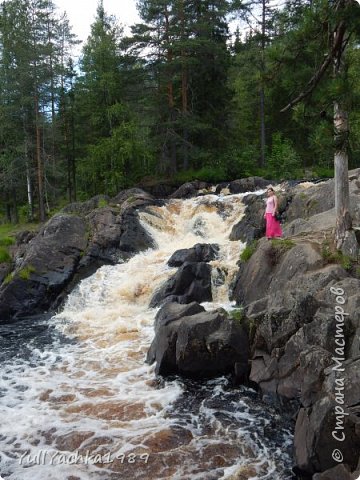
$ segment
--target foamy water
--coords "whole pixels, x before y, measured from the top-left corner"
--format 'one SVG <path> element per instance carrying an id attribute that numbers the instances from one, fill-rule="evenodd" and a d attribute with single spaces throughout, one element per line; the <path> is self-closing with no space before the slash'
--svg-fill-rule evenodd
<path id="1" fill-rule="evenodd" d="M 34 345 L 28 358 L 14 357 L 4 363 L 0 386 L 1 430 L 0 476 L 14 480 L 134 479 L 274 479 L 285 479 L 289 458 L 280 452 L 283 446 L 290 445 L 291 439 L 286 428 L 275 428 L 276 439 L 266 438 L 272 422 L 254 395 L 248 390 L 232 389 L 228 379 L 222 378 L 196 385 L 178 378 L 165 380 L 155 378 L 154 367 L 145 364 L 146 353 L 154 335 L 153 322 L 157 310 L 148 308 L 152 293 L 177 270 L 167 266 L 167 261 L 174 251 L 201 243 L 217 243 L 220 247 L 219 258 L 213 261 L 213 303 L 204 304 L 207 309 L 222 306 L 232 308 L 228 298 L 229 285 L 237 269 L 236 263 L 243 246 L 240 242 L 229 242 L 228 238 L 233 226 L 243 215 L 242 195 L 217 196 L 213 194 L 189 200 L 173 200 L 162 207 L 149 207 L 141 215 L 141 222 L 156 241 L 156 248 L 137 255 L 126 263 L 101 268 L 92 276 L 84 280 L 70 295 L 63 311 L 48 322 L 55 331 L 49 345 Z"/>

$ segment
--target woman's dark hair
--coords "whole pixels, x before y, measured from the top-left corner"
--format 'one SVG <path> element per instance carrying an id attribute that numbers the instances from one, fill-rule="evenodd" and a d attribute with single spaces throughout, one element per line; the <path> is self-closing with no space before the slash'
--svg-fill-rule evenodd
<path id="1" fill-rule="evenodd" d="M 274 189 L 271 187 L 270 186 L 267 190 L 267 191 L 271 191 L 274 192 Z"/>

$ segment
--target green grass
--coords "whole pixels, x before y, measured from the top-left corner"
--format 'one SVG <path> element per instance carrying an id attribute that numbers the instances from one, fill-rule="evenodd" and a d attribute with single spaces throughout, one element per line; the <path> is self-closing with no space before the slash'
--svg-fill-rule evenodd
<path id="1" fill-rule="evenodd" d="M 9 283 L 13 280 L 14 276 L 14 273 L 12 272 L 8 274 L 5 278 L 3 282 L 4 286 L 5 285 Z"/>
<path id="2" fill-rule="evenodd" d="M 20 278 L 24 280 L 29 280 L 30 278 L 31 273 L 33 273 L 37 270 L 31 265 L 28 265 L 18 272 L 19 279 Z"/>
<path id="3" fill-rule="evenodd" d="M 336 263 L 341 265 L 346 271 L 350 272 L 354 270 L 355 275 L 358 275 L 356 265 L 358 265 L 357 259 L 352 258 L 349 256 L 343 254 L 340 250 L 336 250 L 331 247 L 329 240 L 325 240 L 322 244 L 321 249 L 321 254 L 323 259 L 328 263 Z"/>
<path id="4" fill-rule="evenodd" d="M 244 262 L 247 262 L 251 257 L 255 251 L 257 247 L 257 240 L 253 240 L 249 245 L 247 245 L 241 253 L 240 256 L 240 260 Z"/>
<path id="5" fill-rule="evenodd" d="M 270 241 L 272 242 L 271 243 L 274 248 L 280 249 L 284 251 L 290 250 L 292 248 L 296 245 L 296 243 L 290 239 L 274 239 Z"/>
<path id="6" fill-rule="evenodd" d="M 230 318 L 235 321 L 236 321 L 241 324 L 245 318 L 243 309 L 242 308 L 238 308 L 238 309 L 231 310 L 229 313 Z"/>
<path id="7" fill-rule="evenodd" d="M 100 198 L 98 202 L 98 208 L 103 208 L 107 206 L 108 205 L 108 201 L 104 198 Z"/>
<path id="8" fill-rule="evenodd" d="M 7 247 L 13 245 L 15 243 L 15 239 L 13 237 L 9 236 L 5 236 L 5 237 L 0 238 L 0 246 Z"/>
<path id="9" fill-rule="evenodd" d="M 0 263 L 10 263 L 11 261 L 11 257 L 9 253 L 7 248 L 2 246 L 0 246 Z"/>

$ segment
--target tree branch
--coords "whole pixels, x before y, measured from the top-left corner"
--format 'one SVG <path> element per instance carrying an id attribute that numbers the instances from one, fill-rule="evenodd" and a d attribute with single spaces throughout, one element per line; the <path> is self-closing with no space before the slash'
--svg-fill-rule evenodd
<path id="1" fill-rule="evenodd" d="M 286 106 L 281 110 L 282 113 L 285 112 L 311 94 L 322 78 L 330 64 L 332 63 L 333 59 L 337 56 L 339 51 L 342 51 L 342 48 L 344 37 L 346 30 L 346 25 L 344 21 L 341 21 L 335 29 L 336 33 L 333 46 L 323 63 L 317 71 L 310 80 L 307 85 L 304 91 L 302 92 Z"/>

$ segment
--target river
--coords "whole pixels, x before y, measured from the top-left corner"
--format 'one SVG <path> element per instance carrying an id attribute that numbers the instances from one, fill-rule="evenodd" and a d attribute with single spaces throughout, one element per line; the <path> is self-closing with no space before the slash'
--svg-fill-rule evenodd
<path id="1" fill-rule="evenodd" d="M 213 302 L 203 304 L 207 311 L 220 306 L 230 310 L 234 307 L 228 299 L 229 286 L 236 272 L 239 255 L 244 246 L 241 242 L 229 242 L 229 235 L 233 225 L 239 221 L 244 212 L 243 195 L 224 195 L 207 194 L 190 200 L 172 200 L 161 206 L 151 206 L 141 213 L 141 222 L 156 242 L 156 248 L 140 253 L 124 263 L 102 267 L 78 285 L 69 296 L 61 312 L 51 318 L 41 317 L 0 327 L 1 366 L 0 401 L 1 420 L 0 443 L 0 476 L 12 480 L 89 480 L 136 479 L 163 480 L 167 479 L 196 480 L 226 479 L 231 480 L 287 480 L 291 478 L 292 454 L 291 424 L 273 408 L 263 403 L 256 392 L 248 388 L 233 385 L 230 376 L 199 382 L 174 377 L 164 380 L 155 376 L 153 367 L 145 363 L 146 354 L 154 335 L 153 324 L 157 309 L 148 308 L 152 293 L 177 270 L 167 266 L 167 261 L 174 251 L 201 243 L 217 243 L 220 247 L 219 258 L 211 262 L 213 274 Z"/>

